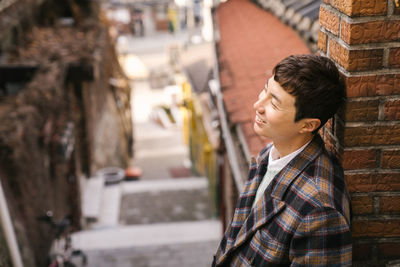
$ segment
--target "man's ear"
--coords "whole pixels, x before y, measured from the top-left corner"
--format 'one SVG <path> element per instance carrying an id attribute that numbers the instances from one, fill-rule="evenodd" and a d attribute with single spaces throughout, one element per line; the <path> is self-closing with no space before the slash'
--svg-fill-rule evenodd
<path id="1" fill-rule="evenodd" d="M 320 120 L 316 118 L 307 118 L 303 119 L 303 124 L 301 130 L 300 128 L 300 133 L 305 133 L 312 132 L 318 128 L 321 124 Z"/>

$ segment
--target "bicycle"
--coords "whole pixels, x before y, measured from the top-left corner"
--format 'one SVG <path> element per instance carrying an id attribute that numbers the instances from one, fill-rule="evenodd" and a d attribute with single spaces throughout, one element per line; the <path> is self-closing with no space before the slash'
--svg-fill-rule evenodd
<path id="1" fill-rule="evenodd" d="M 49 224 L 56 230 L 55 238 L 50 249 L 49 256 L 49 262 L 48 267 L 70 267 L 87 266 L 87 257 L 85 253 L 81 250 L 73 249 L 72 245 L 71 234 L 70 236 L 71 217 L 72 216 L 68 215 L 63 219 L 58 222 L 54 220 L 52 211 L 47 211 L 45 215 L 37 217 L 38 220 Z M 78 266 L 73 259 L 79 257 L 81 258 L 81 262 Z"/>

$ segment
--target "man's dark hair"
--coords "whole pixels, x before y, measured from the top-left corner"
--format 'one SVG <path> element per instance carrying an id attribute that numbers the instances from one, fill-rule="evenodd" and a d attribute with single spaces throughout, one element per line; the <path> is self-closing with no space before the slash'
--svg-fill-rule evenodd
<path id="1" fill-rule="evenodd" d="M 318 118 L 321 122 L 321 127 L 325 124 L 327 120 L 333 116 L 344 102 L 346 98 L 345 85 L 335 64 L 329 59 L 323 56 L 309 55 L 293 55 L 284 59 L 273 68 L 274 80 L 279 83 L 282 88 L 290 94 L 295 97 L 295 106 L 296 110 L 295 121 L 296 122 L 304 118 Z M 313 132 L 317 132 L 318 129 Z"/>

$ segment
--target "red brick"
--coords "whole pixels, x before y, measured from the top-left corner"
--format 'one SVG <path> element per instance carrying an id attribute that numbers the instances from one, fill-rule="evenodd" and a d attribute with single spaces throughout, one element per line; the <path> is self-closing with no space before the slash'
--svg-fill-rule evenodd
<path id="1" fill-rule="evenodd" d="M 378 192 L 385 191 L 400 191 L 400 175 L 397 173 L 364 173 L 362 174 L 345 174 L 347 185 L 349 192 L 369 192 L 380 191 Z"/>
<path id="2" fill-rule="evenodd" d="M 346 77 L 345 80 L 346 80 L 347 96 L 350 97 L 371 96 L 384 95 L 400 94 L 400 75 L 390 74 L 385 75 L 376 75 L 360 76 Z"/>
<path id="3" fill-rule="evenodd" d="M 384 168 L 400 168 L 400 150 L 383 150 L 381 154 L 381 167 Z"/>
<path id="4" fill-rule="evenodd" d="M 220 72 L 220 77 L 221 87 L 223 88 L 228 87 L 233 85 L 233 78 L 232 76 L 227 69 L 222 69 Z"/>
<path id="5" fill-rule="evenodd" d="M 319 19 L 320 25 L 330 32 L 336 35 L 339 35 L 339 31 L 340 23 L 339 25 L 340 19 L 340 18 L 330 11 L 325 8 L 321 6 L 320 8 Z"/>
<path id="6" fill-rule="evenodd" d="M 235 88 L 230 88 L 229 90 L 225 91 L 224 90 L 223 98 L 226 109 L 228 113 L 232 113 L 233 112 L 241 109 L 240 101 L 237 97 L 233 97 L 226 92 L 228 91 L 233 92 L 237 92 L 233 90 Z"/>
<path id="7" fill-rule="evenodd" d="M 380 259 L 398 259 L 400 254 L 400 243 L 398 242 L 391 242 L 389 243 L 382 243 L 378 244 L 378 254 Z"/>
<path id="8" fill-rule="evenodd" d="M 394 67 L 400 67 L 400 48 L 391 48 L 389 54 L 389 62 L 388 60 L 389 66 Z"/>
<path id="9" fill-rule="evenodd" d="M 381 197 L 379 203 L 380 209 L 380 213 L 395 213 L 399 214 L 400 212 L 400 196 L 383 196 L 385 197 Z"/>
<path id="10" fill-rule="evenodd" d="M 327 36 L 324 32 L 320 31 L 319 30 L 318 37 L 318 48 L 325 53 L 327 52 L 327 38 L 328 38 Z"/>
<path id="11" fill-rule="evenodd" d="M 384 119 L 387 120 L 400 120 L 400 100 L 390 100 L 386 102 L 384 108 Z"/>
<path id="12" fill-rule="evenodd" d="M 248 145 L 250 153 L 252 156 L 257 157 L 263 147 L 269 143 L 271 141 L 266 141 L 266 140 L 258 136 L 255 135 L 248 138 Z"/>
<path id="13" fill-rule="evenodd" d="M 341 36 L 343 41 L 349 44 L 355 44 L 378 43 L 383 42 L 396 41 L 400 40 L 400 21 L 372 21 L 360 23 L 349 23 L 343 20 L 342 19 L 341 28 Z"/>
<path id="14" fill-rule="evenodd" d="M 387 0 L 330 0 L 330 4 L 344 13 L 349 16 L 365 16 L 382 15 L 386 15 L 387 11 Z"/>
<path id="15" fill-rule="evenodd" d="M 346 127 L 344 134 L 344 146 L 347 147 L 361 146 L 380 145 L 400 145 L 400 124 L 396 125 L 384 126 L 375 126 L 367 127 L 363 126 L 357 127 Z"/>
<path id="16" fill-rule="evenodd" d="M 241 129 L 245 137 L 246 136 L 250 137 L 252 136 L 256 136 L 256 134 L 254 130 L 254 121 L 251 121 L 247 122 L 241 125 Z"/>
<path id="17" fill-rule="evenodd" d="M 336 115 L 335 126 L 335 133 L 334 133 L 336 138 L 337 138 L 341 145 L 342 143 L 343 145 L 344 135 L 344 131 L 345 127 L 344 122 L 342 122 Z"/>
<path id="18" fill-rule="evenodd" d="M 235 110 L 235 111 L 229 114 L 230 120 L 231 122 L 236 123 L 240 123 L 252 121 L 254 117 L 252 113 L 246 112 L 244 111 L 246 110 L 238 109 L 240 110 Z"/>
<path id="19" fill-rule="evenodd" d="M 371 260 L 373 253 L 373 244 L 354 244 L 353 247 L 353 260 L 360 261 L 362 261 Z"/>
<path id="20" fill-rule="evenodd" d="M 342 66 L 349 71 L 374 70 L 382 68 L 383 56 L 383 49 L 359 50 L 349 50 L 330 38 L 329 49 L 329 54 L 333 60 L 334 60 Z"/>
<path id="21" fill-rule="evenodd" d="M 377 167 L 377 151 L 375 150 L 345 150 L 343 153 L 343 158 L 342 165 L 345 170 L 357 169 L 373 168 Z"/>
<path id="22" fill-rule="evenodd" d="M 364 101 L 360 100 L 349 100 L 346 104 L 345 122 L 358 121 L 373 121 L 378 120 L 379 106 L 379 100 L 368 100 Z"/>
<path id="23" fill-rule="evenodd" d="M 352 197 L 351 200 L 352 206 L 352 210 L 354 214 L 371 214 L 373 211 L 373 201 L 372 197 L 366 196 L 362 196 L 360 197 Z"/>
<path id="24" fill-rule="evenodd" d="M 369 221 L 353 221 L 352 228 L 352 233 L 353 237 L 400 237 L 400 220 L 396 220 L 392 219 L 392 220 Z"/>

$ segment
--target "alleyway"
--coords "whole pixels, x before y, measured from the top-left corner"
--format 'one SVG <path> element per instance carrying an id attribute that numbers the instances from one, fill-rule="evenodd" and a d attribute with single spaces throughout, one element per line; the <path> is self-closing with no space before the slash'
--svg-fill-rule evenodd
<path id="1" fill-rule="evenodd" d="M 183 133 L 181 124 L 164 127 L 150 119 L 153 107 L 164 103 L 169 97 L 165 92 L 164 72 L 168 72 L 168 44 L 187 41 L 188 33 L 182 33 L 173 37 L 166 33 L 143 38 L 127 37 L 119 51 L 125 57 L 144 63 L 128 74 L 141 77 L 132 80 L 132 103 L 134 122 L 134 148 L 135 154 L 132 164 L 141 168 L 144 172 L 139 181 L 125 181 L 118 184 L 105 186 L 101 189 L 99 221 L 91 225 L 91 229 L 77 233 L 73 237 L 75 246 L 85 251 L 88 256 L 88 267 L 113 267 L 180 266 L 203 267 L 210 265 L 221 235 L 222 226 L 216 218 L 209 195 L 208 183 L 206 177 L 191 177 L 188 149 L 183 143 Z"/>

